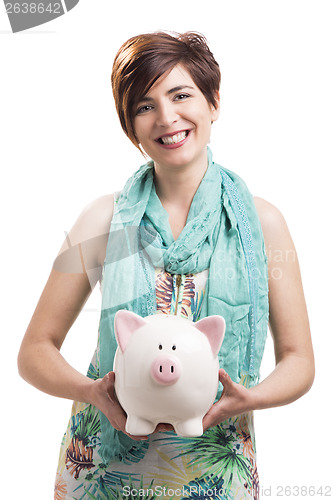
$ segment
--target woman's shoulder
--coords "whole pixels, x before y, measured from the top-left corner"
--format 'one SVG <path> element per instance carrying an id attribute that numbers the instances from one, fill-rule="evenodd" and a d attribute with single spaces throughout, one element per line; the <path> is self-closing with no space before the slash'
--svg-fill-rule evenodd
<path id="1" fill-rule="evenodd" d="M 76 272 L 83 267 L 87 271 L 102 266 L 104 261 L 110 226 L 112 220 L 114 205 L 114 194 L 106 194 L 91 201 L 83 208 L 68 234 L 56 258 L 55 263 L 60 270 L 66 269 L 67 272 Z"/>
<path id="2" fill-rule="evenodd" d="M 276 249 L 286 247 L 293 247 L 292 239 L 285 219 L 282 213 L 276 206 L 264 199 L 259 197 L 254 197 L 253 199 L 258 214 L 262 229 L 265 242 L 266 249 Z"/>
<path id="3" fill-rule="evenodd" d="M 113 214 L 114 204 L 114 194 L 106 194 L 91 201 L 84 207 L 76 221 L 71 231 L 71 234 L 74 244 L 86 242 L 93 240 L 93 239 L 108 235 Z"/>
<path id="4" fill-rule="evenodd" d="M 85 236 L 93 236 L 96 234 L 94 233 L 103 234 L 110 231 L 109 230 L 113 214 L 114 206 L 114 194 L 106 194 L 91 201 L 84 207 L 77 221 L 83 234 L 86 233 Z"/>
<path id="5" fill-rule="evenodd" d="M 280 210 L 274 205 L 263 198 L 254 196 L 253 199 L 260 221 L 263 228 L 267 229 L 271 228 L 276 229 L 280 226 L 286 222 Z"/>

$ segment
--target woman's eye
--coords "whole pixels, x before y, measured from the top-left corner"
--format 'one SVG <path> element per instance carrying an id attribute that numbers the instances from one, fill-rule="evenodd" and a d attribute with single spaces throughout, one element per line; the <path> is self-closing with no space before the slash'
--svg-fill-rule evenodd
<path id="1" fill-rule="evenodd" d="M 140 114 L 144 113 L 151 110 L 149 109 L 152 109 L 152 106 L 148 105 L 146 105 L 141 107 L 137 110 L 136 114 Z"/>
<path id="2" fill-rule="evenodd" d="M 190 95 L 186 94 L 179 94 L 175 96 L 175 100 L 184 100 L 190 97 Z"/>

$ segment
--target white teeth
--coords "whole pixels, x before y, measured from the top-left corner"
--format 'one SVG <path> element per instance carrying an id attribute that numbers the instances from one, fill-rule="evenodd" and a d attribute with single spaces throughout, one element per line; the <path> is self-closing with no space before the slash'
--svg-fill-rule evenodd
<path id="1" fill-rule="evenodd" d="M 179 133 L 172 136 L 161 137 L 163 144 L 169 145 L 178 143 L 185 139 L 187 134 L 186 131 L 181 131 L 183 132 L 179 132 Z"/>

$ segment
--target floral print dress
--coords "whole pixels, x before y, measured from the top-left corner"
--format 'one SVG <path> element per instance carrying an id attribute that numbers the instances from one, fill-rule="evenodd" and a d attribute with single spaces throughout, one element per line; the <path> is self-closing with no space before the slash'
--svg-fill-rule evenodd
<path id="1" fill-rule="evenodd" d="M 92 405 L 74 402 L 71 417 L 65 434 L 62 441 L 54 491 L 54 500 L 88 500 L 133 499 L 150 500 L 159 499 L 172 500 L 242 500 L 259 498 L 259 485 L 256 463 L 253 418 L 252 412 L 235 417 L 207 430 L 202 436 L 194 438 L 179 437 L 172 432 L 150 434 L 147 441 L 142 442 L 139 448 L 133 440 L 133 448 L 120 460 L 113 460 L 106 466 L 99 455 L 100 439 L 100 426 L 99 411 Z M 155 273 L 157 314 L 175 314 L 193 321 L 199 319 L 208 273 L 208 269 L 196 274 L 172 275 L 164 270 L 156 268 Z M 88 377 L 99 378 L 99 353 L 97 348 L 88 371 Z"/>

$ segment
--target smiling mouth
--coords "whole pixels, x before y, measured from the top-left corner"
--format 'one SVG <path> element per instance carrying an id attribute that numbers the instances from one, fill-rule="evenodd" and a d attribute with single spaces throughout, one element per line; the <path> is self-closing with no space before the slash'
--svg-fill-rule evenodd
<path id="1" fill-rule="evenodd" d="M 184 140 L 188 136 L 189 132 L 189 130 L 185 130 L 177 133 L 171 136 L 163 136 L 157 139 L 157 141 L 161 144 L 167 145 L 171 145 L 179 143 Z"/>

